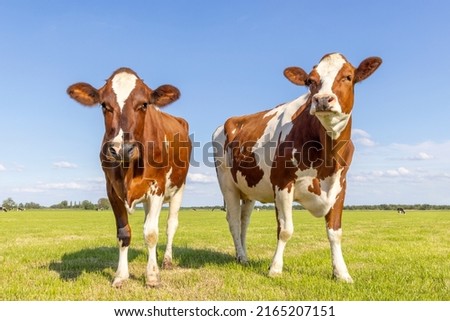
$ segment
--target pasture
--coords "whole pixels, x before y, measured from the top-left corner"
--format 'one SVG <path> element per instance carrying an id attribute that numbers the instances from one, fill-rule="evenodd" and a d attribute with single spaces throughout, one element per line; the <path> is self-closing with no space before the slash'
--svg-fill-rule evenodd
<path id="1" fill-rule="evenodd" d="M 294 235 L 286 247 L 284 272 L 281 277 L 267 278 L 268 269 L 276 244 L 276 229 L 275 214 L 271 211 L 254 212 L 249 228 L 248 241 L 249 266 L 241 266 L 235 263 L 233 246 L 224 211 L 184 210 L 180 212 L 180 225 L 174 241 L 174 269 L 161 271 L 162 286 L 154 289 L 144 287 L 144 278 L 147 254 L 142 235 L 143 212 L 138 210 L 130 217 L 133 236 L 129 254 L 131 279 L 120 289 L 111 288 L 111 283 L 116 267 L 118 255 L 113 214 L 109 211 L 47 210 L 0 213 L 0 300 L 171 300 L 211 300 L 282 300 L 333 300 L 338 301 L 367 300 L 450 301 L 450 211 L 408 211 L 407 215 L 399 215 L 393 211 L 344 211 L 343 224 L 343 250 L 354 284 L 339 283 L 331 279 L 331 267 L 330 252 L 323 219 L 317 219 L 304 211 L 294 211 Z M 165 243 L 165 224 L 167 210 L 162 211 L 160 223 L 159 259 L 163 254 Z"/>

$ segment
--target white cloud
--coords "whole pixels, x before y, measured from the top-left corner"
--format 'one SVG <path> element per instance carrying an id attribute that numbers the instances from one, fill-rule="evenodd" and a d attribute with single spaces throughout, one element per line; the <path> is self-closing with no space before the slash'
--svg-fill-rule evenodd
<path id="1" fill-rule="evenodd" d="M 370 147 L 372 147 L 376 145 L 375 141 L 372 140 L 370 134 L 365 131 L 364 130 L 355 128 L 356 129 L 352 129 L 352 140 L 353 140 L 355 144 L 359 144 L 363 146 Z"/>
<path id="2" fill-rule="evenodd" d="M 62 168 L 66 169 L 77 168 L 78 166 L 76 164 L 65 161 L 61 161 L 59 162 L 54 162 L 53 165 L 54 168 L 62 169 Z"/>
<path id="3" fill-rule="evenodd" d="M 48 183 L 39 185 L 38 187 L 42 189 L 49 190 L 76 190 L 85 189 L 85 188 L 82 184 L 75 182 L 68 182 L 66 183 Z"/>
<path id="4" fill-rule="evenodd" d="M 6 169 L 4 165 L 0 164 L 0 171 L 6 171 Z"/>
<path id="5" fill-rule="evenodd" d="M 437 142 L 429 141 L 411 144 L 392 143 L 388 145 L 378 144 L 369 149 L 356 151 L 348 176 L 348 183 L 347 204 L 366 204 L 399 203 L 412 204 L 417 203 L 448 204 L 449 200 L 446 192 L 450 182 L 450 175 L 448 159 L 450 159 L 450 139 L 449 141 Z"/>
<path id="6" fill-rule="evenodd" d="M 200 173 L 188 173 L 187 177 L 190 182 L 197 183 L 211 183 L 216 181 L 217 180 L 216 176 Z"/>
<path id="7" fill-rule="evenodd" d="M 12 191 L 18 193 L 40 193 L 44 192 L 44 190 L 40 188 L 30 187 L 23 187 L 21 188 L 13 188 Z"/>
<path id="8" fill-rule="evenodd" d="M 411 160 L 429 160 L 434 158 L 433 156 L 428 154 L 429 153 L 424 152 L 420 152 L 416 155 L 412 156 L 406 158 L 406 159 Z"/>
<path id="9" fill-rule="evenodd" d="M 410 174 L 410 171 L 407 169 L 403 167 L 401 167 L 397 169 L 398 173 L 401 175 L 406 175 Z"/>

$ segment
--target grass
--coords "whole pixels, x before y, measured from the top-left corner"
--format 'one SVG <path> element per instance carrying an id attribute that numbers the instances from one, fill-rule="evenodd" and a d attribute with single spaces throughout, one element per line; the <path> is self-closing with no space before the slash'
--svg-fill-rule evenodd
<path id="1" fill-rule="evenodd" d="M 168 300 L 172 301 L 233 300 L 270 300 L 379 301 L 448 301 L 450 297 L 450 250 L 449 245 L 450 211 L 408 211 L 407 216 L 385 211 L 345 211 L 344 216 L 343 252 L 355 284 L 338 283 L 331 278 L 331 265 L 330 252 L 323 219 L 317 219 L 304 211 L 294 211 L 295 231 L 285 250 L 283 276 L 275 278 L 267 277 L 268 268 L 276 245 L 276 226 L 274 213 L 270 211 L 254 212 L 249 228 L 248 239 L 249 266 L 235 264 L 233 247 L 224 212 L 217 211 L 187 210 L 180 212 L 180 224 L 174 242 L 174 270 L 161 272 L 162 287 L 150 290 L 143 285 L 147 254 L 142 235 L 143 211 L 138 211 L 130 217 L 133 236 L 129 256 L 131 279 L 119 290 L 110 286 L 117 265 L 118 255 L 113 214 L 109 211 L 39 210 L 22 212 L 0 213 L 0 300 L 112 300 Z M 165 245 L 165 223 L 167 212 L 161 214 L 158 255 L 161 260 Z"/>

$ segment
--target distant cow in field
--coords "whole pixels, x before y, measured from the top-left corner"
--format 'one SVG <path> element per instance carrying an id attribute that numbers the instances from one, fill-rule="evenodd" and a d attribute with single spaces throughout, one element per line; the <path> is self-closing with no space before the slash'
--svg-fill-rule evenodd
<path id="1" fill-rule="evenodd" d="M 273 109 L 254 114 L 229 118 L 213 135 L 216 168 L 220 187 L 227 205 L 227 218 L 235 247 L 237 262 L 247 263 L 246 235 L 251 213 L 256 201 L 267 202 L 275 202 L 276 210 L 278 243 L 269 271 L 269 276 L 282 274 L 284 249 L 293 232 L 292 207 L 293 201 L 298 201 L 315 217 L 325 217 L 327 233 L 331 248 L 333 272 L 334 277 L 345 282 L 353 282 L 343 258 L 341 247 L 341 219 L 346 187 L 346 175 L 352 159 L 354 148 L 351 138 L 352 111 L 354 98 L 354 85 L 370 76 L 383 62 L 379 57 L 367 58 L 355 69 L 342 54 L 336 53 L 325 55 L 309 74 L 299 67 L 288 67 L 283 74 L 294 84 L 308 87 L 308 92 L 291 102 L 280 105 Z"/>
<path id="2" fill-rule="evenodd" d="M 146 285 L 152 287 L 160 285 L 160 276 L 157 260 L 156 248 L 159 234 L 158 227 L 160 212 L 163 203 L 170 202 L 167 230 L 167 244 L 163 262 L 163 268 L 170 268 L 172 264 L 172 244 L 174 235 L 178 225 L 178 212 L 180 207 L 188 169 L 191 150 L 191 144 L 188 134 L 188 125 L 186 121 L 163 112 L 159 109 L 179 99 L 180 91 L 172 85 L 163 85 L 154 90 L 148 87 L 132 69 L 120 68 L 114 72 L 103 87 L 97 89 L 86 83 L 77 83 L 69 87 L 67 91 L 71 98 L 86 106 L 101 105 L 105 122 L 105 131 L 100 156 L 103 170 L 105 174 L 107 194 L 115 216 L 119 249 L 119 262 L 113 285 L 118 288 L 129 278 L 128 259 L 128 250 L 131 239 L 131 229 L 127 218 L 137 203 L 143 202 L 145 212 L 144 237 L 149 253 L 146 274 Z"/>
<path id="3" fill-rule="evenodd" d="M 7 208 L 4 207 L 0 207 L 0 211 L 7 212 L 8 211 Z"/>
<path id="4" fill-rule="evenodd" d="M 397 208 L 398 215 L 399 214 L 406 214 L 406 211 L 402 208 L 401 207 Z"/>

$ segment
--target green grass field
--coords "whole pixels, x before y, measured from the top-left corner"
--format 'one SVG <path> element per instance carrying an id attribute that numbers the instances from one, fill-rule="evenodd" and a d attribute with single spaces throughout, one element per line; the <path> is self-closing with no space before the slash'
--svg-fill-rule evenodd
<path id="1" fill-rule="evenodd" d="M 345 211 L 343 223 L 343 253 L 355 284 L 338 283 L 331 278 L 331 265 L 330 252 L 323 219 L 317 219 L 304 211 L 294 211 L 295 232 L 286 249 L 283 276 L 276 278 L 267 277 L 268 268 L 276 246 L 276 226 L 274 213 L 270 211 L 253 212 L 248 235 L 248 251 L 250 262 L 249 266 L 240 266 L 234 262 L 234 250 L 224 211 L 188 210 L 180 212 L 180 224 L 174 242 L 174 270 L 161 272 L 162 286 L 156 290 L 144 287 L 144 275 L 147 255 L 142 235 L 143 211 L 138 211 L 130 217 L 133 237 L 129 255 L 131 278 L 120 290 L 111 287 L 118 258 L 114 219 L 111 211 L 42 210 L 0 213 L 0 300 L 211 300 L 279 300 L 283 301 L 298 300 L 363 300 L 450 301 L 450 211 L 409 211 L 406 216 L 387 211 Z M 168 213 L 164 210 L 161 215 L 158 254 L 161 259 L 165 245 L 165 221 Z"/>

